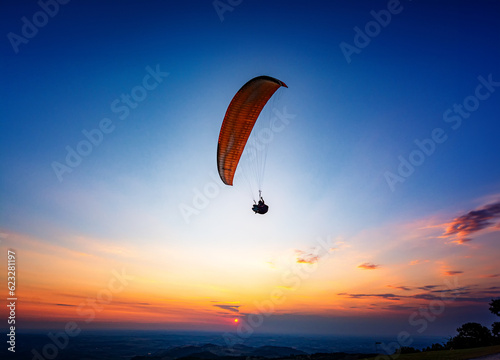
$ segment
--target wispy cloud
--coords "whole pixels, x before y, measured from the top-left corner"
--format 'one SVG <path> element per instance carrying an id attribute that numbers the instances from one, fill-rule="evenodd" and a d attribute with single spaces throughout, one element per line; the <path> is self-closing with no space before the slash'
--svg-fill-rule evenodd
<path id="1" fill-rule="evenodd" d="M 364 298 L 382 298 L 390 300 L 400 300 L 401 296 L 396 295 L 391 293 L 377 294 L 366 294 L 360 293 L 362 294 L 356 293 L 357 294 L 343 293 L 339 293 L 338 295 L 348 296 L 348 297 L 357 299 Z"/>
<path id="2" fill-rule="evenodd" d="M 428 260 L 422 260 L 416 259 L 418 260 L 412 260 L 409 264 L 410 266 L 411 264 L 411 266 L 420 264 L 424 263 L 428 263 L 430 261 Z"/>
<path id="3" fill-rule="evenodd" d="M 406 286 L 399 286 L 387 285 L 387 287 L 401 290 L 406 291 L 410 291 L 411 289 L 410 287 Z"/>
<path id="4" fill-rule="evenodd" d="M 358 265 L 358 268 L 366 270 L 374 270 L 380 267 L 380 265 L 371 263 L 365 263 Z"/>
<path id="5" fill-rule="evenodd" d="M 308 257 L 298 257 L 297 259 L 297 263 L 312 264 L 318 262 L 319 258 L 319 256 L 312 256 Z"/>
<path id="6" fill-rule="evenodd" d="M 418 287 L 418 289 L 423 290 L 431 290 L 436 288 L 440 286 L 438 285 L 423 285 L 425 286 Z"/>
<path id="7" fill-rule="evenodd" d="M 495 220 L 500 219 L 500 199 L 495 202 L 488 204 L 477 209 L 470 211 L 466 214 L 453 219 L 450 223 L 446 224 L 447 226 L 445 232 L 442 237 L 456 237 L 455 242 L 461 244 L 473 240 L 469 236 L 474 233 L 490 227 L 495 229 L 499 229 L 499 225 L 495 224 Z"/>
<path id="8" fill-rule="evenodd" d="M 296 250 L 297 258 L 296 257 L 296 262 L 300 264 L 314 264 L 318 262 L 320 258 L 320 256 L 316 254 L 310 253 L 304 253 L 306 252 L 300 250 Z"/>
<path id="9" fill-rule="evenodd" d="M 472 287 L 466 286 L 449 288 L 442 285 L 429 285 L 417 287 L 414 289 L 420 289 L 425 291 L 414 294 L 404 294 L 383 293 L 379 294 L 375 293 L 338 293 L 337 296 L 345 296 L 354 299 L 363 299 L 376 298 L 394 301 L 402 301 L 423 300 L 427 301 L 438 300 L 454 300 L 464 302 L 485 302 L 488 298 L 484 293 L 485 291 L 490 294 L 497 290 L 486 290 L 478 288 L 473 291 Z M 397 305 L 391 308 L 397 311 Z M 399 306 L 406 306 L 408 305 L 402 304 Z M 435 289 L 439 287 L 443 289 Z M 404 288 L 410 288 L 405 286 Z"/>
<path id="10" fill-rule="evenodd" d="M 240 305 L 236 305 L 222 304 L 215 304 L 217 305 L 212 305 L 214 306 L 228 311 L 233 312 L 239 313 L 239 309 Z"/>
<path id="11" fill-rule="evenodd" d="M 412 306 L 403 305 L 397 304 L 390 304 L 383 306 L 382 309 L 392 311 L 407 311 L 412 310 L 415 308 Z"/>
<path id="12" fill-rule="evenodd" d="M 452 271 L 454 270 L 450 270 L 448 271 L 444 271 L 444 275 L 448 276 L 452 276 L 462 274 L 465 272 L 461 271 L 456 271 L 458 270 Z"/>
<path id="13" fill-rule="evenodd" d="M 500 287 L 498 286 L 493 286 L 491 287 L 490 287 L 484 290 L 487 292 L 490 293 L 500 294 Z"/>

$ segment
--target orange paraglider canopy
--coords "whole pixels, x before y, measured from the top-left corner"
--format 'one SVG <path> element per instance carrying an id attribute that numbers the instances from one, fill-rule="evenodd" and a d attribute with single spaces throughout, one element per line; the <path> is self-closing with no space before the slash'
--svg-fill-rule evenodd
<path id="1" fill-rule="evenodd" d="M 218 172 L 223 182 L 227 185 L 233 185 L 233 179 L 239 161 L 251 132 L 258 117 L 266 103 L 280 86 L 288 87 L 285 83 L 269 76 L 259 76 L 248 81 L 236 94 L 233 98 L 227 110 L 222 124 L 218 142 L 217 157 Z"/>

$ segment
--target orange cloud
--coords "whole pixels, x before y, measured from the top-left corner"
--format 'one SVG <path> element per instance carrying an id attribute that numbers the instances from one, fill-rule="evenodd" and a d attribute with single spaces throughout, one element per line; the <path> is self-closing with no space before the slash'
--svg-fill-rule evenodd
<path id="1" fill-rule="evenodd" d="M 409 265 L 413 265 L 411 266 L 423 263 L 427 263 L 430 261 L 428 260 L 414 260 L 410 262 Z"/>
<path id="2" fill-rule="evenodd" d="M 475 210 L 470 211 L 466 214 L 453 219 L 450 223 L 444 224 L 447 226 L 445 232 L 442 237 L 456 237 L 455 243 L 462 244 L 472 240 L 469 236 L 474 233 L 490 227 L 494 229 L 499 229 L 498 224 L 494 224 L 496 219 L 500 218 L 500 200 L 497 200 L 496 202 L 483 206 Z"/>
<path id="3" fill-rule="evenodd" d="M 298 257 L 297 259 L 297 263 L 309 264 L 313 264 L 319 261 L 319 256 L 311 256 L 309 257 Z"/>
<path id="4" fill-rule="evenodd" d="M 300 264 L 314 264 L 318 262 L 320 258 L 320 256 L 312 253 L 304 253 L 306 252 L 300 250 L 296 250 L 297 256 L 296 262 Z"/>
<path id="5" fill-rule="evenodd" d="M 447 276 L 452 276 L 461 274 L 465 273 L 462 271 L 444 271 L 444 275 Z"/>
<path id="6" fill-rule="evenodd" d="M 387 287 L 401 290 L 406 291 L 410 291 L 411 289 L 410 287 L 406 286 L 399 286 L 387 285 Z"/>
<path id="7" fill-rule="evenodd" d="M 373 270 L 379 268 L 379 265 L 377 264 L 368 263 L 364 263 L 359 265 L 358 264 L 358 268 L 366 270 Z"/>

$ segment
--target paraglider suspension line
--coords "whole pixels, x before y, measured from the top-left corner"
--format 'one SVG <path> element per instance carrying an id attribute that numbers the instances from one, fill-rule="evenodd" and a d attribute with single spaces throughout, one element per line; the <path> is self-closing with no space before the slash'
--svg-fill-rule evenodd
<path id="1" fill-rule="evenodd" d="M 256 200 L 254 198 L 254 203 L 257 204 L 257 201 L 260 201 L 262 198 L 261 194 L 262 192 L 260 189 L 259 192 L 258 200 Z"/>

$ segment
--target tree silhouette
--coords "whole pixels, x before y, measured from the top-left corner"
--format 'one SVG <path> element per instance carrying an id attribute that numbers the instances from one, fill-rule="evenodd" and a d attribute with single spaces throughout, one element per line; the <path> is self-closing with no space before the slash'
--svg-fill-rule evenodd
<path id="1" fill-rule="evenodd" d="M 445 345 L 438 343 L 433 343 L 432 345 L 425 348 L 426 349 L 421 351 L 438 351 L 447 349 L 446 345 Z"/>
<path id="2" fill-rule="evenodd" d="M 492 300 L 489 305 L 491 305 L 490 306 L 489 310 L 494 314 L 498 316 L 500 316 L 500 299 L 492 299 Z"/>
<path id="3" fill-rule="evenodd" d="M 494 337 L 494 341 L 496 344 L 500 344 L 500 322 L 495 322 L 492 324 L 492 328 L 491 330 L 492 334 Z M 500 316 L 500 299 L 492 299 L 489 310 L 494 314 L 498 316 Z"/>
<path id="4" fill-rule="evenodd" d="M 500 336 L 500 322 L 494 322 L 492 325 L 492 331 L 491 331 L 493 335 L 497 338 L 499 338 Z"/>
<path id="5" fill-rule="evenodd" d="M 492 336 L 490 330 L 486 327 L 478 323 L 470 322 L 463 325 L 457 329 L 458 335 L 450 339 L 449 344 L 448 342 L 449 347 L 458 348 L 470 348 L 474 347 L 487 346 L 491 345 L 492 341 Z"/>

